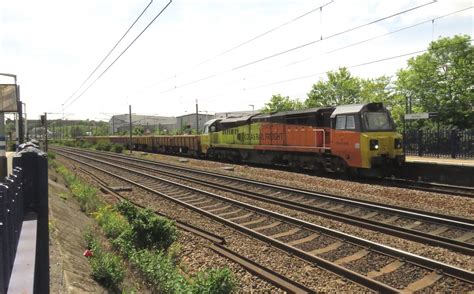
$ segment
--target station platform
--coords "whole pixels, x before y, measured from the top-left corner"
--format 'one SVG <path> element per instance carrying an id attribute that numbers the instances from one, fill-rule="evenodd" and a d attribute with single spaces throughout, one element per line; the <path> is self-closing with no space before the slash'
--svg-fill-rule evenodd
<path id="1" fill-rule="evenodd" d="M 460 159 L 444 158 L 428 157 L 410 156 L 406 156 L 406 162 L 413 163 L 420 163 L 433 164 L 444 165 L 465 166 L 469 166 L 474 167 L 474 159 Z"/>

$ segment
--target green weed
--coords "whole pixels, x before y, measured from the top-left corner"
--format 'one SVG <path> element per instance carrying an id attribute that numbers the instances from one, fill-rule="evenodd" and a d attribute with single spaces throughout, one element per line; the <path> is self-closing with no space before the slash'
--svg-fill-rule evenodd
<path id="1" fill-rule="evenodd" d="M 125 270 L 124 266 L 121 261 L 120 257 L 113 254 L 104 250 L 101 245 L 99 241 L 93 237 L 91 239 L 89 236 L 90 249 L 93 254 L 90 258 L 90 263 L 92 271 L 92 275 L 94 279 L 106 287 L 114 289 L 118 289 L 123 280 L 125 274 Z"/>
<path id="2" fill-rule="evenodd" d="M 170 245 L 178 238 L 178 232 L 174 222 L 168 219 L 157 216 L 151 209 L 136 209 L 130 202 L 122 201 L 117 206 L 118 210 L 127 218 L 135 234 L 137 247 L 140 248 L 158 249 L 167 250 Z"/>
<path id="3" fill-rule="evenodd" d="M 119 235 L 130 227 L 127 221 L 123 216 L 118 213 L 110 206 L 104 206 L 100 208 L 94 214 L 95 218 L 98 222 L 107 237 L 114 239 L 118 237 Z"/>

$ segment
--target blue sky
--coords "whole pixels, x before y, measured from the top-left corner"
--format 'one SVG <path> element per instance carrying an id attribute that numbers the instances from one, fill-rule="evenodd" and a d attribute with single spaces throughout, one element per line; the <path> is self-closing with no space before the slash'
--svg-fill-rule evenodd
<path id="1" fill-rule="evenodd" d="M 50 118 L 62 118 L 62 106 L 66 101 L 65 116 L 69 118 L 109 119 L 110 114 L 126 113 L 130 103 L 134 113 L 165 115 L 178 115 L 194 111 L 194 103 L 198 98 L 201 110 L 211 112 L 250 110 L 250 103 L 260 109 L 273 93 L 304 99 L 312 84 L 325 76 L 318 75 L 283 83 L 277 82 L 336 69 L 341 66 L 348 66 L 425 49 L 433 39 L 460 34 L 473 35 L 473 9 L 377 39 L 329 54 L 325 52 L 472 6 L 472 0 L 440 0 L 424 7 L 333 38 L 325 39 L 330 35 L 431 1 L 386 1 L 364 0 L 360 1 L 336 0 L 317 11 L 224 55 L 214 58 L 222 52 L 307 12 L 331 1 L 299 0 L 229 0 L 225 1 L 193 0 L 174 1 L 163 14 L 110 69 L 82 96 L 71 104 L 67 101 L 150 1 L 103 0 L 99 1 L 22 0 L 0 2 L 0 72 L 17 74 L 23 101 L 27 102 L 29 118 L 33 118 L 44 112 L 50 112 Z M 155 0 L 125 40 L 84 87 L 88 86 L 148 23 L 168 1 Z M 350 69 L 353 74 L 363 77 L 391 76 L 406 64 L 407 57 Z M 242 65 L 321 38 L 324 40 L 307 47 L 238 69 Z M 11 80 L 0 77 L 0 83 Z"/>

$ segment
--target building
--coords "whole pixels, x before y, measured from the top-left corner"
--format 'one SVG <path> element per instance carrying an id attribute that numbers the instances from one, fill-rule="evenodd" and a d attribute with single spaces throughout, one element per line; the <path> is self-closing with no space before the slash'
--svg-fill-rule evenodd
<path id="1" fill-rule="evenodd" d="M 197 129 L 196 124 L 197 124 L 196 117 L 196 113 L 191 113 L 193 114 L 188 114 L 176 117 L 177 122 L 176 125 L 176 129 L 180 131 L 191 130 L 195 130 Z M 199 127 L 199 132 L 202 133 L 203 129 L 203 125 L 209 120 L 213 119 L 216 117 L 212 114 L 203 114 L 199 113 L 198 115 Z"/>
<path id="2" fill-rule="evenodd" d="M 174 132 L 176 129 L 177 121 L 175 117 L 156 116 L 146 115 L 142 115 L 132 114 L 132 127 L 142 126 L 146 133 L 153 133 L 158 130 L 162 132 L 169 133 Z M 113 115 L 109 121 L 110 129 L 110 134 L 116 134 L 125 131 L 129 132 L 129 114 L 124 114 L 120 115 Z"/>

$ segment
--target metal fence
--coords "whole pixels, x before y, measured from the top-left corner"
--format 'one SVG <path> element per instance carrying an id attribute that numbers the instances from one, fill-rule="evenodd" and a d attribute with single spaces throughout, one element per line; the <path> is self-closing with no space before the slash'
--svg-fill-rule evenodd
<path id="1" fill-rule="evenodd" d="M 49 254 L 48 223 L 48 175 L 46 154 L 35 148 L 29 148 L 16 154 L 13 158 L 13 173 L 0 183 L 0 294 L 7 293 L 49 293 Z"/>
<path id="2" fill-rule="evenodd" d="M 438 130 L 410 130 L 405 132 L 404 137 L 404 147 L 406 155 L 448 158 L 462 158 L 467 159 L 474 158 L 474 129 L 468 130 L 444 129 Z"/>
<path id="3" fill-rule="evenodd" d="M 13 174 L 6 178 L 5 182 L 0 184 L 0 293 L 6 293 L 10 278 L 13 267 L 24 216 L 24 200 L 22 180 L 23 174 L 22 169 L 18 167 L 13 170 Z"/>

